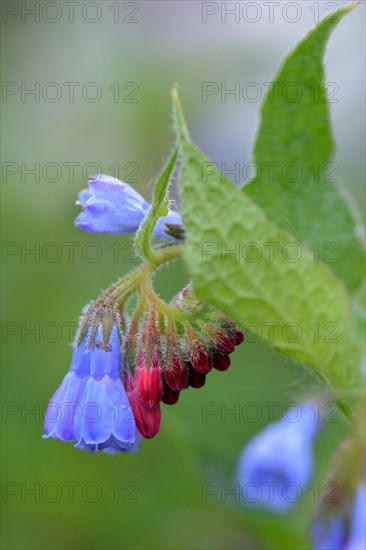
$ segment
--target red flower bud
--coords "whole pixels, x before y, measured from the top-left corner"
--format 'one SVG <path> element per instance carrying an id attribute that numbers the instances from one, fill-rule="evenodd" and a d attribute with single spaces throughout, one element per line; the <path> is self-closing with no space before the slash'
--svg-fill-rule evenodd
<path id="1" fill-rule="evenodd" d="M 174 392 L 178 392 L 187 387 L 188 383 L 188 371 L 185 365 L 182 365 L 178 356 L 173 354 L 172 359 L 172 367 L 165 370 L 165 376 L 166 382 L 170 389 L 174 391 Z"/>
<path id="2" fill-rule="evenodd" d="M 206 375 L 198 372 L 192 367 L 189 370 L 189 374 L 188 383 L 191 387 L 198 388 L 204 386 L 206 379 Z"/>
<path id="3" fill-rule="evenodd" d="M 230 357 L 226 354 L 218 352 L 215 356 L 213 360 L 213 367 L 219 371 L 223 371 L 227 370 L 230 366 L 231 362 Z"/>
<path id="4" fill-rule="evenodd" d="M 148 409 L 142 406 L 137 389 L 135 389 L 128 393 L 129 402 L 130 402 L 137 428 L 144 438 L 152 438 L 160 431 L 161 415 L 160 405 L 155 406 L 154 408 Z"/>
<path id="5" fill-rule="evenodd" d="M 199 373 L 203 374 L 207 374 L 212 368 L 212 361 L 210 357 L 204 349 L 197 343 L 194 350 L 190 354 L 190 360 L 195 370 Z"/>
<path id="6" fill-rule="evenodd" d="M 227 354 L 227 353 L 231 353 L 234 351 L 235 347 L 235 341 L 232 337 L 227 334 L 221 332 L 217 332 L 215 336 L 218 338 L 214 340 L 214 346 L 220 351 Z"/>
<path id="7" fill-rule="evenodd" d="M 235 345 L 239 345 L 243 342 L 245 338 L 244 333 L 240 331 L 236 331 L 233 336 L 235 343 Z"/>
<path id="8" fill-rule="evenodd" d="M 155 349 L 149 366 L 147 369 L 145 362 L 144 352 L 142 351 L 140 355 L 137 368 L 138 386 L 138 392 L 142 405 L 147 409 L 152 409 L 158 405 L 162 397 L 163 389 L 162 371 L 158 362 L 158 353 L 156 347 Z"/>
<path id="9" fill-rule="evenodd" d="M 163 393 L 162 400 L 165 404 L 173 405 L 178 401 L 180 393 L 179 391 L 173 391 L 167 384 L 166 386 L 165 384 Z"/>

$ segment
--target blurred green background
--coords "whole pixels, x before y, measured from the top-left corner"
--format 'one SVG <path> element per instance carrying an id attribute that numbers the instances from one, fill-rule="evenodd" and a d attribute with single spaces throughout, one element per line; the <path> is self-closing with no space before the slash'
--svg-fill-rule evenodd
<path id="1" fill-rule="evenodd" d="M 65 3 L 4 2 L 2 32 L 2 271 L 2 489 L 2 548 L 7 549 L 226 549 L 278 549 L 310 548 L 305 534 L 313 512 L 314 490 L 307 490 L 302 501 L 285 517 L 274 517 L 236 504 L 233 488 L 237 456 L 246 441 L 270 420 L 267 402 L 278 403 L 275 417 L 279 418 L 282 406 L 318 388 L 318 382 L 299 366 L 254 342 L 246 342 L 235 354 L 229 372 L 211 374 L 204 389 L 184 391 L 176 407 L 164 406 L 161 433 L 153 440 L 144 442 L 138 455 L 115 456 L 91 455 L 56 440 L 42 440 L 42 411 L 68 369 L 71 353 L 69 327 L 74 325 L 84 305 L 133 265 L 129 237 L 86 234 L 74 228 L 73 221 L 80 208 L 73 206 L 78 192 L 98 168 L 132 183 L 146 198 L 174 139 L 170 106 L 170 89 L 177 82 L 194 140 L 219 164 L 226 163 L 227 169 L 249 162 L 258 119 L 259 102 L 230 97 L 224 102 L 219 94 L 202 101 L 202 82 L 226 83 L 227 88 L 254 82 L 264 92 L 283 57 L 314 24 L 314 3 L 301 2 L 301 17 L 291 24 L 279 13 L 271 24 L 264 3 L 258 2 L 263 14 L 255 24 L 228 16 L 223 24 L 219 13 L 202 21 L 203 2 L 75 2 L 73 19 Z M 363 121 L 364 5 L 346 17 L 332 37 L 326 57 L 327 80 L 339 86 L 332 112 L 341 177 L 360 214 L 363 210 Z M 316 447 L 316 481 L 322 486 L 332 452 L 347 431 L 340 417 L 321 434 Z M 166 299 L 188 282 L 183 264 L 176 263 L 160 271 L 155 286 Z M 260 414 L 254 421 L 249 404 L 254 403 Z M 317 2 L 321 18 L 328 12 Z M 213 495 L 204 496 L 208 484 Z M 33 87 L 37 96 L 25 93 Z M 70 497 L 70 486 L 74 484 L 74 497 Z M 69 91 L 73 87 L 75 96 L 70 100 Z"/>

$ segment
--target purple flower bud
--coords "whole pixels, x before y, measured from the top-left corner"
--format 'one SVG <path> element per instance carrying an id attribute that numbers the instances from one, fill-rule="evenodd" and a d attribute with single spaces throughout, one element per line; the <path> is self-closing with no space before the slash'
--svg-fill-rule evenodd
<path id="1" fill-rule="evenodd" d="M 121 351 L 118 330 L 115 325 L 111 331 L 107 349 L 103 341 L 102 327 L 98 328 L 93 344 L 88 351 L 88 344 L 89 332 L 84 337 L 80 345 L 75 347 L 74 354 L 70 370 L 54 395 L 48 407 L 45 423 L 45 437 L 52 437 L 66 441 L 76 440 L 76 447 L 93 452 L 110 449 L 111 452 L 135 450 L 138 445 L 139 436 L 129 402 L 119 374 L 119 369 L 121 361 Z M 56 407 L 59 411 L 59 415 L 55 419 L 53 411 Z"/>
<path id="2" fill-rule="evenodd" d="M 125 233 L 135 233 L 148 211 L 150 206 L 141 195 L 128 184 L 110 176 L 102 174 L 96 174 L 89 182 L 89 189 L 80 191 L 77 203 L 83 207 L 83 211 L 76 219 L 75 223 L 78 228 L 89 232 L 118 234 Z M 165 224 L 182 225 L 181 215 L 172 210 L 168 215 L 159 219 L 154 231 L 154 235 L 159 238 L 172 239 L 165 231 L 167 228 Z"/>
<path id="3" fill-rule="evenodd" d="M 248 443 L 240 455 L 238 470 L 238 479 L 241 485 L 241 492 L 249 503 L 267 508 L 275 512 L 282 512 L 289 508 L 300 497 L 303 490 L 310 481 L 313 467 L 312 441 L 319 426 L 315 423 L 314 413 L 309 403 L 304 403 L 301 407 L 301 415 L 298 409 L 289 409 L 287 416 L 279 421 L 268 426 Z"/>

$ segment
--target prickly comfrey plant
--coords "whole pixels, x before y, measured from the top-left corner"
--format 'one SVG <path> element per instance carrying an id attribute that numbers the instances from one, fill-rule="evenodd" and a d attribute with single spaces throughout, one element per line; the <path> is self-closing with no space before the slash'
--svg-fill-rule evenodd
<path id="1" fill-rule="evenodd" d="M 326 421 L 313 406 L 333 398 L 354 431 L 335 456 L 329 479 L 338 488 L 335 502 L 324 501 L 317 509 L 310 536 L 315 550 L 365 550 L 365 390 L 363 282 L 364 278 L 364 247 L 359 237 L 359 225 L 343 193 L 329 181 L 327 171 L 332 165 L 333 142 L 323 63 L 323 57 L 328 38 L 340 19 L 356 6 L 349 5 L 321 21 L 284 61 L 264 100 L 254 151 L 255 178 L 240 190 L 192 143 L 176 87 L 172 94 L 177 144 L 155 185 L 150 205 L 129 185 L 99 173 L 90 180 L 88 189 L 80 192 L 78 204 L 84 209 L 75 222 L 78 228 L 95 233 L 134 234 L 134 250 L 141 264 L 107 289 L 83 312 L 70 369 L 47 407 L 44 436 L 73 442 L 81 449 L 111 453 L 136 451 L 142 439 L 154 437 L 160 430 L 162 405 L 175 405 L 184 389 L 203 387 L 211 370 L 226 371 L 230 365 L 230 354 L 245 339 L 236 322 L 249 334 L 253 325 L 261 342 L 313 372 L 320 379 L 319 393 L 301 396 L 301 404 L 290 407 L 291 419 L 286 414 L 255 436 L 241 451 L 236 475 L 245 501 L 278 514 L 286 512 L 297 500 L 289 496 L 289 488 L 301 496 L 311 481 L 314 468 L 314 443 Z M 156 294 L 153 284 L 154 274 L 161 266 L 182 256 L 191 281 L 168 303 Z M 178 167 L 182 214 L 172 208 L 167 197 L 169 183 Z M 266 539 L 261 547 L 283 546 L 282 529 L 280 542 Z M 329 261 L 329 245 L 337 245 L 337 257 Z M 288 166 L 296 167 L 297 178 L 288 176 Z M 294 548 L 293 530 L 285 547 Z M 296 97 L 288 92 L 295 87 Z"/>

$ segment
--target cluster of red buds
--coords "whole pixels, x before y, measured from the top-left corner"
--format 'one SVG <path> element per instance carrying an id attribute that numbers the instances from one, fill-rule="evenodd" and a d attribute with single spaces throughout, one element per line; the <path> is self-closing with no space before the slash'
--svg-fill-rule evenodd
<path id="1" fill-rule="evenodd" d="M 125 359 L 123 371 L 123 380 L 138 430 L 146 438 L 151 438 L 159 432 L 161 421 L 160 402 L 171 405 L 177 403 L 181 391 L 189 387 L 200 388 L 205 384 L 207 374 L 214 368 L 222 372 L 230 367 L 230 355 L 238 344 L 243 342 L 244 336 L 229 319 L 218 312 L 206 309 L 195 300 L 190 289 L 185 287 L 171 302 L 169 310 L 177 315 L 163 314 L 153 305 L 140 316 L 132 320 L 126 340 Z"/>

